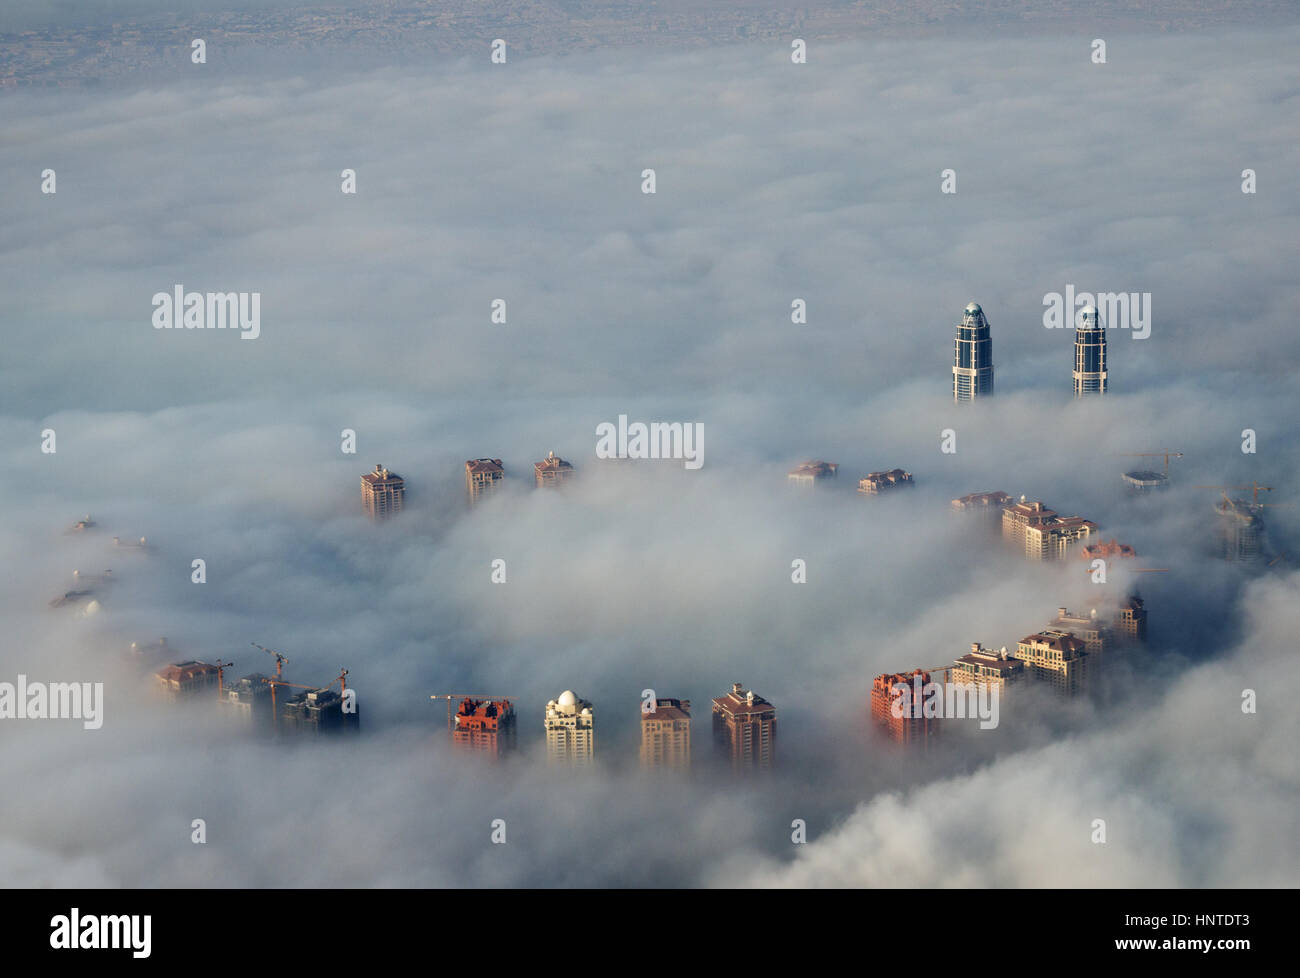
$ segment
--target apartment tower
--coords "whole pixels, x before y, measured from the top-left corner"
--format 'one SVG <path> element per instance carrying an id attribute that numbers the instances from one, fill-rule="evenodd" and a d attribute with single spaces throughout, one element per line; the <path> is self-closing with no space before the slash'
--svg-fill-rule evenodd
<path id="1" fill-rule="evenodd" d="M 740 683 L 734 683 L 730 693 L 712 700 L 713 735 L 716 751 L 729 758 L 733 770 L 767 769 L 772 766 L 776 731 L 776 712 L 774 706 L 751 690 L 746 691 Z"/>
<path id="2" fill-rule="evenodd" d="M 361 476 L 361 494 L 364 513 L 373 520 L 383 520 L 401 511 L 404 499 L 404 479 L 377 463 L 374 470 Z"/>
<path id="3" fill-rule="evenodd" d="M 892 740 L 902 743 L 920 743 L 924 746 L 939 732 L 938 719 L 914 715 L 920 711 L 915 700 L 916 680 L 922 689 L 931 681 L 930 673 L 918 669 L 910 673 L 883 674 L 874 678 L 870 698 L 870 715 L 873 722 L 884 730 Z M 910 698 L 905 704 L 900 704 L 901 716 L 895 716 L 894 703 L 901 698 L 900 685 L 907 687 Z"/>
<path id="4" fill-rule="evenodd" d="M 481 458 L 465 462 L 467 496 L 470 503 L 475 503 L 496 491 L 503 484 L 504 472 L 500 459 Z"/>
<path id="5" fill-rule="evenodd" d="M 641 736 L 640 761 L 643 766 L 684 769 L 690 766 L 690 701 L 667 698 L 659 698 L 654 701 L 654 709 L 650 710 L 643 705 L 641 715 Z"/>
<path id="6" fill-rule="evenodd" d="M 481 751 L 497 757 L 515 747 L 516 728 L 514 708 L 509 700 L 478 700 L 466 697 L 459 705 L 452 734 L 454 745 L 474 751 Z"/>
<path id="7" fill-rule="evenodd" d="M 565 690 L 559 697 L 547 703 L 544 721 L 546 736 L 548 761 L 581 764 L 591 763 L 594 753 L 594 717 L 591 703 L 580 699 L 570 690 Z"/>
<path id="8" fill-rule="evenodd" d="M 540 488 L 552 488 L 561 486 L 564 482 L 573 476 L 575 471 L 571 463 L 558 457 L 553 452 L 549 452 L 547 458 L 541 461 L 534 463 L 536 484 Z"/>

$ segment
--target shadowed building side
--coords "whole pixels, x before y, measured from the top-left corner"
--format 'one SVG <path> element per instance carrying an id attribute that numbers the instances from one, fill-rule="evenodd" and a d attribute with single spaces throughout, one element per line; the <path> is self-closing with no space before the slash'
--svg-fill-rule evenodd
<path id="1" fill-rule="evenodd" d="M 477 503 L 498 490 L 504 481 L 504 470 L 500 459 L 481 458 L 466 461 L 465 465 L 467 498 L 471 504 Z"/>
<path id="2" fill-rule="evenodd" d="M 691 758 L 690 723 L 690 701 L 670 698 L 659 698 L 654 701 L 655 710 L 648 712 L 642 707 L 641 718 L 641 734 L 640 761 L 643 767 L 654 768 L 689 769 Z"/>
<path id="3" fill-rule="evenodd" d="M 376 521 L 386 519 L 402 510 L 404 499 L 404 479 L 377 463 L 374 470 L 361 476 L 361 490 L 363 510 L 368 517 Z"/>
<path id="4" fill-rule="evenodd" d="M 712 700 L 712 717 L 715 748 L 719 754 L 727 757 L 734 771 L 770 768 L 773 764 L 776 735 L 776 711 L 774 706 L 751 690 L 745 691 L 741 683 L 734 683 L 730 693 Z"/>

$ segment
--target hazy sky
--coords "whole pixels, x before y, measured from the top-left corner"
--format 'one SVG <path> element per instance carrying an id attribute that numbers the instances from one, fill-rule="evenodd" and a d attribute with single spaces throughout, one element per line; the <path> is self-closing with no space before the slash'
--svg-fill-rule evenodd
<path id="1" fill-rule="evenodd" d="M 0 880 L 15 885 L 1296 885 L 1297 720 L 1282 692 L 1295 684 L 1300 575 L 1283 567 L 1253 578 L 1208 557 L 1215 493 L 1190 487 L 1260 480 L 1285 502 L 1300 486 L 1295 393 L 1296 29 L 1259 34 L 1108 38 L 1108 64 L 1090 64 L 1088 38 L 815 45 L 805 66 L 770 45 L 431 65 L 425 70 L 275 72 L 160 87 L 5 95 L 0 281 L 7 357 L 0 364 L 0 532 L 12 566 L 0 677 L 106 682 L 105 727 L 9 721 L 0 729 L 0 773 L 15 799 L 0 827 Z M 1109 660 L 1105 697 L 1063 709 L 1028 693 L 994 734 L 956 734 L 948 749 L 908 758 L 869 738 L 863 714 L 873 674 L 949 662 L 976 641 L 1000 647 L 1048 624 L 1059 604 L 1086 610 L 1106 599 L 1081 566 L 1032 567 L 953 526 L 948 499 L 998 488 L 1094 519 L 1165 574 L 1113 577 L 1108 596 L 1139 583 L 1151 609 L 1152 649 Z M 198 710 L 157 707 L 124 647 L 163 636 L 187 657 L 235 659 L 235 676 L 269 667 L 250 641 L 286 650 L 294 681 L 323 683 L 348 666 L 365 736 L 334 744 L 259 744 Z M 1043 328 L 1043 295 L 1067 286 L 1152 293 L 1151 337 L 1111 331 L 1111 398 L 1077 405 L 1069 397 L 1072 332 Z M 780 771 L 738 786 L 710 767 L 708 702 L 739 680 L 778 705 Z M 523 757 L 495 768 L 449 752 L 438 691 L 516 696 Z M 645 687 L 695 701 L 695 777 L 645 780 L 635 769 L 638 700 Z M 596 461 L 595 425 L 618 418 L 703 423 L 705 468 Z M 151 297 L 180 283 L 190 290 L 261 292 L 261 336 L 151 328 Z M 599 768 L 583 775 L 548 771 L 537 756 L 544 703 L 568 687 L 596 705 Z M 953 327 L 972 298 L 991 320 L 998 396 L 962 411 L 950 405 Z M 1121 496 L 1117 452 L 1176 450 L 1175 489 L 1156 503 Z M 380 461 L 408 478 L 408 511 L 377 528 L 359 517 L 358 476 Z M 461 502 L 465 458 L 502 457 L 512 483 L 504 496 L 469 514 Z M 90 619 L 46 607 L 82 571 L 112 569 L 117 582 Z M 813 456 L 841 463 L 840 486 L 811 498 L 787 494 L 784 471 Z M 530 492 L 531 464 L 551 450 L 575 462 L 581 480 L 563 496 Z M 851 490 L 865 472 L 896 465 L 916 473 L 915 492 L 868 501 Z M 1268 516 L 1284 551 L 1297 530 L 1294 508 Z M 113 553 L 111 536 L 151 539 L 156 555 Z M 65 538 L 63 528 L 90 512 L 99 533 Z M 790 845 L 791 819 L 807 819 L 810 844 Z M 508 845 L 489 845 L 491 819 L 507 819 Z M 1260 691 L 1259 714 L 1240 713 L 1242 689 Z M 790 324 L 791 299 L 808 301 L 808 325 Z M 189 583 L 192 558 L 207 560 L 208 584 Z M 792 559 L 808 560 L 808 584 L 790 584 Z M 341 429 L 356 430 L 359 455 L 340 453 Z M 1106 847 L 1088 841 L 1096 817 L 1110 824 Z M 208 820 L 209 844 L 190 844 L 195 817 Z M 507 560 L 508 584 L 489 583 L 492 559 Z M 508 324 L 489 322 L 492 299 L 508 301 Z M 357 170 L 358 194 L 340 193 L 342 168 Z M 40 194 L 42 169 L 56 169 L 58 194 Z M 1258 454 L 1240 452 L 1242 428 L 1257 430 Z M 957 454 L 939 452 L 943 428 L 957 431 Z M 940 194 L 942 169 L 956 170 L 957 194 Z M 1240 192 L 1244 168 L 1257 171 L 1258 194 Z M 657 194 L 640 193 L 645 167 L 656 168 Z M 57 454 L 40 453 L 44 428 L 57 431 Z"/>

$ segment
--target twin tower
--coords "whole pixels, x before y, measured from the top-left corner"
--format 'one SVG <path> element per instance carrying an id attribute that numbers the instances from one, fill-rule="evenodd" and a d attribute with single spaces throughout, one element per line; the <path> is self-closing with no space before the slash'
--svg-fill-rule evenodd
<path id="1" fill-rule="evenodd" d="M 993 395 L 994 390 L 994 368 L 989 324 L 979 304 L 971 302 L 965 308 L 962 320 L 957 327 L 954 349 L 953 394 L 955 403 Z M 1074 397 L 1107 393 L 1108 377 L 1106 363 L 1106 334 L 1096 309 L 1090 305 L 1083 309 L 1076 330 L 1073 378 Z"/>

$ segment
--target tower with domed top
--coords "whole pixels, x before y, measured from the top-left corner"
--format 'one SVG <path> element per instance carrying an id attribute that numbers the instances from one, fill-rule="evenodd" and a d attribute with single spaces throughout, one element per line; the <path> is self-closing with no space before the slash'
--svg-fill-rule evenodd
<path id="1" fill-rule="evenodd" d="M 547 702 L 544 720 L 546 733 L 548 761 L 576 764 L 590 763 L 594 755 L 594 715 L 591 703 L 578 698 L 572 690 L 565 690 L 558 698 Z"/>

